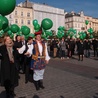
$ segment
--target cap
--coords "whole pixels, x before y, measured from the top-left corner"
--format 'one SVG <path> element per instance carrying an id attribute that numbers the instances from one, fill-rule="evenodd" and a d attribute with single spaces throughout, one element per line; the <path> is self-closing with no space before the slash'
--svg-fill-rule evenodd
<path id="1" fill-rule="evenodd" d="M 35 37 L 37 35 L 41 35 L 42 34 L 42 30 L 41 30 L 37 32 L 35 32 Z"/>

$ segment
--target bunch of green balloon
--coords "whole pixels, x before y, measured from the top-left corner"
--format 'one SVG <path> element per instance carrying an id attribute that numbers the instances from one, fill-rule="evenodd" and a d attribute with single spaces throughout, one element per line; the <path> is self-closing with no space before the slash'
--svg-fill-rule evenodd
<path id="1" fill-rule="evenodd" d="M 91 28 L 89 28 L 88 31 L 90 35 L 91 40 L 93 37 L 94 30 Z"/>
<path id="2" fill-rule="evenodd" d="M 63 26 L 59 26 L 58 29 L 57 36 L 58 38 L 62 38 L 64 36 L 65 32 L 65 27 Z"/>
<path id="3" fill-rule="evenodd" d="M 53 35 L 52 31 L 45 31 L 46 38 L 47 37 L 52 36 Z"/>
<path id="4" fill-rule="evenodd" d="M 94 34 L 92 33 L 94 32 L 92 28 L 89 28 L 88 31 L 90 34 Z"/>
<path id="5" fill-rule="evenodd" d="M 66 36 L 70 36 L 70 38 L 71 38 L 76 35 L 77 32 L 76 29 L 71 28 L 67 31 Z"/>
<path id="6" fill-rule="evenodd" d="M 35 20 L 37 19 L 33 20 L 33 24 L 35 32 L 38 32 L 41 28 L 41 26 L 39 25 L 37 20 Z"/>
<path id="7" fill-rule="evenodd" d="M 15 8 L 16 4 L 16 0 L 0 0 L 0 14 L 4 16 L 10 14 L 12 11 L 13 13 L 13 11 Z"/>
<path id="8" fill-rule="evenodd" d="M 79 38 L 82 40 L 86 38 L 86 33 L 84 32 L 79 32 L 78 35 L 79 33 Z"/>
<path id="9" fill-rule="evenodd" d="M 10 37 L 12 40 L 14 36 L 14 35 L 11 30 L 8 30 L 7 33 Z"/>
<path id="10" fill-rule="evenodd" d="M 48 30 L 51 29 L 53 25 L 53 23 L 51 19 L 47 18 L 46 18 L 44 19 L 43 19 L 41 23 L 42 31 L 42 38 L 47 40 L 50 36 L 53 36 L 53 32 Z"/>
<path id="11" fill-rule="evenodd" d="M 22 34 L 26 36 L 27 35 L 30 33 L 30 28 L 26 26 L 22 26 L 21 29 Z"/>
<path id="12" fill-rule="evenodd" d="M 51 29 L 53 25 L 53 23 L 51 19 L 47 18 L 46 18 L 42 20 L 41 25 L 42 26 L 39 25 L 37 20 L 35 20 L 37 19 L 33 20 L 33 24 L 35 32 L 37 32 L 41 30 L 42 30 L 42 38 L 44 39 L 48 39 L 50 35 L 51 37 L 53 35 L 52 31 L 49 31 L 49 29 Z"/>
<path id="13" fill-rule="evenodd" d="M 89 23 L 89 21 L 87 20 L 85 20 L 85 24 L 88 25 Z"/>

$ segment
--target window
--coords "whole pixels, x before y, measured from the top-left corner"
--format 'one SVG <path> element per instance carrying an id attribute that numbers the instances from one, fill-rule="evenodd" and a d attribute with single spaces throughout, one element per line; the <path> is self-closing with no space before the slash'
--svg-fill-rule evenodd
<path id="1" fill-rule="evenodd" d="M 27 24 L 30 25 L 30 20 L 29 21 L 28 19 Z"/>
<path id="2" fill-rule="evenodd" d="M 17 11 L 15 11 L 15 15 L 17 15 Z"/>
<path id="3" fill-rule="evenodd" d="M 23 16 L 23 12 L 21 12 L 21 16 Z"/>
<path id="4" fill-rule="evenodd" d="M 23 18 L 21 21 L 21 24 L 24 24 Z"/>
<path id="5" fill-rule="evenodd" d="M 69 28 L 69 24 L 67 24 L 67 28 Z"/>
<path id="6" fill-rule="evenodd" d="M 15 23 L 18 23 L 18 21 L 19 20 L 15 19 Z"/>
<path id="7" fill-rule="evenodd" d="M 27 17 L 30 17 L 30 13 L 27 13 Z"/>
<path id="8" fill-rule="evenodd" d="M 75 24 L 75 27 L 77 27 L 77 24 Z"/>

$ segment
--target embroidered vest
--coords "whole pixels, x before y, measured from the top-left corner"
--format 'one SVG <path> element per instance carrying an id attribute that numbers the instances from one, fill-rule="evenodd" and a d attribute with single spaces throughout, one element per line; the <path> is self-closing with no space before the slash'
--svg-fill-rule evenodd
<path id="1" fill-rule="evenodd" d="M 33 43 L 34 47 L 33 52 L 32 59 L 37 60 L 38 60 L 38 56 L 40 56 L 38 44 L 36 41 Z M 46 54 L 45 51 L 45 42 L 41 42 L 42 46 L 42 55 L 44 58 L 42 59 L 45 59 Z"/>

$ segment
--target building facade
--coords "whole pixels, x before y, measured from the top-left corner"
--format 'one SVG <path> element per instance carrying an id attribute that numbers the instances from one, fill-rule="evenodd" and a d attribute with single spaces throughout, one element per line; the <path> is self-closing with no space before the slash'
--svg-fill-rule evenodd
<path id="1" fill-rule="evenodd" d="M 14 11 L 10 14 L 7 16 L 6 17 L 8 18 L 10 26 L 12 24 L 17 24 L 21 29 L 21 26 L 25 25 L 29 27 L 32 34 L 34 30 L 33 29 L 32 21 L 33 19 L 33 12 L 32 8 L 21 7 L 20 5 L 18 6 L 16 6 Z"/>
<path id="2" fill-rule="evenodd" d="M 87 29 L 91 27 L 94 31 L 95 33 L 98 32 L 98 18 L 94 18 L 89 16 L 85 16 L 85 20 L 88 20 L 89 22 L 87 26 Z"/>
<path id="3" fill-rule="evenodd" d="M 83 31 L 85 27 L 85 20 L 83 11 L 82 11 L 79 13 L 78 14 L 73 11 L 70 13 L 65 13 L 65 26 L 68 31 L 70 28 L 73 28 L 77 30 L 77 33 Z"/>
<path id="4" fill-rule="evenodd" d="M 41 25 L 41 21 L 45 18 L 50 18 L 53 22 L 53 27 L 51 29 L 57 32 L 58 27 L 60 26 L 64 26 L 64 19 L 65 21 L 64 16 L 64 10 L 62 9 L 52 7 L 44 4 L 44 5 L 39 4 L 35 4 L 33 5 L 34 15 L 34 19 L 37 19 Z"/>
<path id="5" fill-rule="evenodd" d="M 33 19 L 37 19 L 40 25 L 41 25 L 41 21 L 46 18 L 48 18 L 52 20 L 53 22 L 53 27 L 50 29 L 57 32 L 58 27 L 60 26 L 64 26 L 65 25 L 64 21 L 65 23 L 64 13 L 64 9 L 60 9 L 58 8 L 52 7 L 46 4 L 40 4 L 27 1 L 26 1 L 23 3 L 22 4 L 23 7 L 28 7 L 32 8 L 33 12 L 33 16 L 34 14 Z"/>

